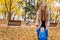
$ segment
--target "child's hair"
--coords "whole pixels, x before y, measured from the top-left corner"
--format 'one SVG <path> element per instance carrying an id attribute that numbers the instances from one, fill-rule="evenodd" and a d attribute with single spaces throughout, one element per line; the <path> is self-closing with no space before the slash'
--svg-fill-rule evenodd
<path id="1" fill-rule="evenodd" d="M 44 29 L 44 27 L 39 28 L 42 29 Z"/>
<path id="2" fill-rule="evenodd" d="M 40 27 L 39 30 L 42 28 L 43 29 L 44 28 L 45 31 L 45 28 L 43 27 Z"/>

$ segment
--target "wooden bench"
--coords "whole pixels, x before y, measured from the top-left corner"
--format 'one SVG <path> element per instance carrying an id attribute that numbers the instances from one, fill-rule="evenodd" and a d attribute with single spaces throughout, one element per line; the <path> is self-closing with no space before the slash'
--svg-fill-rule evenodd
<path id="1" fill-rule="evenodd" d="M 15 20 L 8 20 L 8 22 L 7 26 L 21 26 L 21 21 Z"/>
<path id="2" fill-rule="evenodd" d="M 50 27 L 56 27 L 57 25 L 57 23 L 50 23 Z"/>

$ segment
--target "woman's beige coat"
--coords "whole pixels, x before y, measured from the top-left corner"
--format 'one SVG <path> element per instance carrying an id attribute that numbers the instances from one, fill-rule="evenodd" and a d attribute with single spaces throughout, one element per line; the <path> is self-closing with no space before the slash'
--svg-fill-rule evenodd
<path id="1" fill-rule="evenodd" d="M 42 23 L 41 20 L 42 16 L 41 18 L 41 9 L 39 9 L 36 14 L 36 25 L 38 25 L 40 27 Z M 48 10 L 46 10 L 45 13 L 45 25 L 46 27 L 49 26 L 50 22 L 50 13 L 49 15 Z"/>

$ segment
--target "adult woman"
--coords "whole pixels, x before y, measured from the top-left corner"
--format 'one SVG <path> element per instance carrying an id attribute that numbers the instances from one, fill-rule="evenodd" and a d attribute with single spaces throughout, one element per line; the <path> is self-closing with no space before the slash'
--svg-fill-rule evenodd
<path id="1" fill-rule="evenodd" d="M 48 35 L 48 29 L 47 32 L 45 30 L 46 30 L 46 28 L 48 28 L 49 25 L 50 16 L 49 16 L 48 10 L 47 10 L 47 5 L 44 3 L 39 8 L 36 14 L 36 22 L 39 22 L 37 27 L 38 40 L 42 40 L 41 37 L 39 37 L 39 36 L 41 36 L 41 34 L 46 35 L 45 37 L 45 39 L 44 39 L 44 37 L 43 37 L 43 40 L 47 40 L 47 35 Z M 44 27 L 44 29 L 45 29 L 44 31 L 44 33 L 41 33 L 41 31 L 39 31 L 41 29 L 41 27 Z M 46 34 L 47 34 L 47 35 Z"/>
<path id="2" fill-rule="evenodd" d="M 49 26 L 50 15 L 49 14 L 47 8 L 47 6 L 44 2 L 39 8 L 36 14 L 36 22 L 38 22 L 38 27 L 36 28 L 44 27 L 45 28 Z"/>

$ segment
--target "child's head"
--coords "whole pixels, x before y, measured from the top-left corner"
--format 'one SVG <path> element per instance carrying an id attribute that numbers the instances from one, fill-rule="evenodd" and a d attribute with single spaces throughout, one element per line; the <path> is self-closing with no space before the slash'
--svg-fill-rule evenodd
<path id="1" fill-rule="evenodd" d="M 44 27 L 41 27 L 40 30 L 42 32 L 44 32 Z"/>

